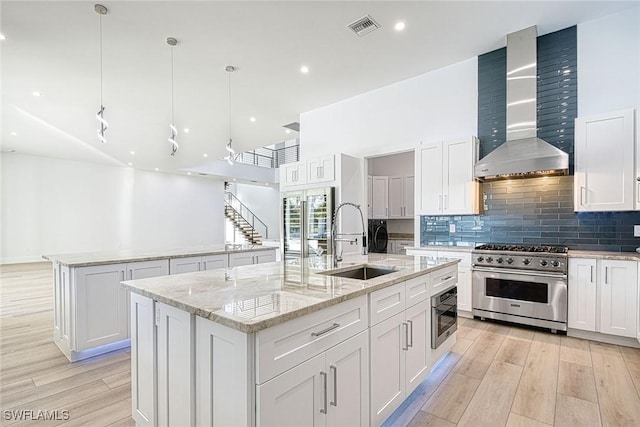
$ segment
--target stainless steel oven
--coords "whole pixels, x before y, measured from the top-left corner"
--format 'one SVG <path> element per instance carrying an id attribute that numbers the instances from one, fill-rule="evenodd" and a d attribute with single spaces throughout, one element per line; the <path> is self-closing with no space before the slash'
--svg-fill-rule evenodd
<path id="1" fill-rule="evenodd" d="M 431 298 L 432 316 L 431 347 L 434 349 L 438 348 L 451 334 L 457 330 L 457 287 L 453 287 L 436 295 Z"/>
<path id="2" fill-rule="evenodd" d="M 547 252 L 536 247 L 528 248 L 516 247 L 514 252 L 501 246 L 501 252 L 490 252 L 490 249 L 474 250 L 472 258 L 472 314 L 476 316 L 519 323 L 551 329 L 552 332 L 567 330 L 567 272 L 566 251 L 562 253 L 566 248 L 542 247 L 548 251 L 554 250 L 558 252 Z"/>

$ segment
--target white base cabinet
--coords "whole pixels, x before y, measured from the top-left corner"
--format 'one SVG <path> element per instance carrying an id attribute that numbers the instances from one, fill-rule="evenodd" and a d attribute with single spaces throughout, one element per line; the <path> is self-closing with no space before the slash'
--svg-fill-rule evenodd
<path id="1" fill-rule="evenodd" d="M 624 337 L 637 338 L 638 329 L 638 265 L 636 261 L 578 258 L 569 258 L 568 296 L 568 327 L 570 328 Z"/>

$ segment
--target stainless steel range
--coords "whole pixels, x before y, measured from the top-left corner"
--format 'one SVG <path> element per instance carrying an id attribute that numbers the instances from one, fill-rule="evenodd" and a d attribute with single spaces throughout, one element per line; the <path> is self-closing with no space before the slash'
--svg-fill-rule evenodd
<path id="1" fill-rule="evenodd" d="M 476 247 L 472 252 L 472 312 L 474 316 L 507 321 L 547 328 L 554 332 L 567 330 L 567 247 L 555 246 L 540 246 L 487 244 Z"/>

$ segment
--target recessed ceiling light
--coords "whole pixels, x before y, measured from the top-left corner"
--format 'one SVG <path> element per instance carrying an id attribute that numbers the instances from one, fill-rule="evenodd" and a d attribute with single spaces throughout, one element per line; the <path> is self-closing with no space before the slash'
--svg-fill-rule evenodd
<path id="1" fill-rule="evenodd" d="M 254 117 L 250 117 L 250 119 L 248 119 L 252 122 L 255 122 L 256 120 L 256 118 Z"/>
<path id="2" fill-rule="evenodd" d="M 291 130 L 290 129 L 286 129 L 285 132 L 286 134 L 290 134 L 291 132 Z"/>
<path id="3" fill-rule="evenodd" d="M 394 27 L 396 31 L 403 31 L 405 28 L 405 23 L 401 21 L 399 22 L 397 22 Z"/>
<path id="4" fill-rule="evenodd" d="M 5 35 L 0 33 L 0 41 L 6 40 L 6 36 Z"/>
<path id="5" fill-rule="evenodd" d="M 268 186 L 269 186 L 269 185 L 268 181 L 267 183 L 264 184 Z"/>
<path id="6" fill-rule="evenodd" d="M 12 137 L 13 136 L 17 136 L 17 132 L 11 132 Z"/>
<path id="7" fill-rule="evenodd" d="M 187 172 L 187 176 L 188 174 L 190 177 L 191 173 L 192 172 Z"/>
<path id="8" fill-rule="evenodd" d="M 133 166 L 133 163 L 129 162 L 128 164 L 129 166 Z"/>
<path id="9" fill-rule="evenodd" d="M 159 168 L 155 168 L 155 171 L 159 171 Z"/>
<path id="10" fill-rule="evenodd" d="M 309 72 L 309 68 L 307 66 L 303 66 L 300 68 L 300 72 L 304 74 L 307 74 Z"/>
<path id="11" fill-rule="evenodd" d="M 41 95 L 42 94 L 38 91 L 33 91 L 32 94 L 34 97 L 40 97 Z"/>
<path id="12" fill-rule="evenodd" d="M 208 157 L 208 155 L 209 154 L 205 153 L 204 152 L 203 157 L 207 158 L 205 157 Z"/>
<path id="13" fill-rule="evenodd" d="M 233 178 L 233 181 L 236 181 L 236 178 Z"/>
<path id="14" fill-rule="evenodd" d="M 185 133 L 189 133 L 189 128 L 184 128 L 183 131 Z"/>
<path id="15" fill-rule="evenodd" d="M 130 151 L 131 156 L 132 155 L 135 155 L 135 151 Z"/>

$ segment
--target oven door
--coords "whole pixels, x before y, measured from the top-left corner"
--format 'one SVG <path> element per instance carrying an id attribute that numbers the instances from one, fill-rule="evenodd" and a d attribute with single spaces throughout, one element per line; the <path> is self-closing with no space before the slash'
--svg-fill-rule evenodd
<path id="1" fill-rule="evenodd" d="M 506 272 L 500 269 L 482 268 L 474 268 L 472 275 L 472 303 L 473 309 L 560 322 L 567 322 L 567 276 L 557 274 L 526 271 Z"/>
<path id="2" fill-rule="evenodd" d="M 432 317 L 431 346 L 434 350 L 438 347 L 457 330 L 457 288 L 455 287 L 440 295 L 432 297 Z M 444 299 L 441 295 L 445 295 Z"/>

